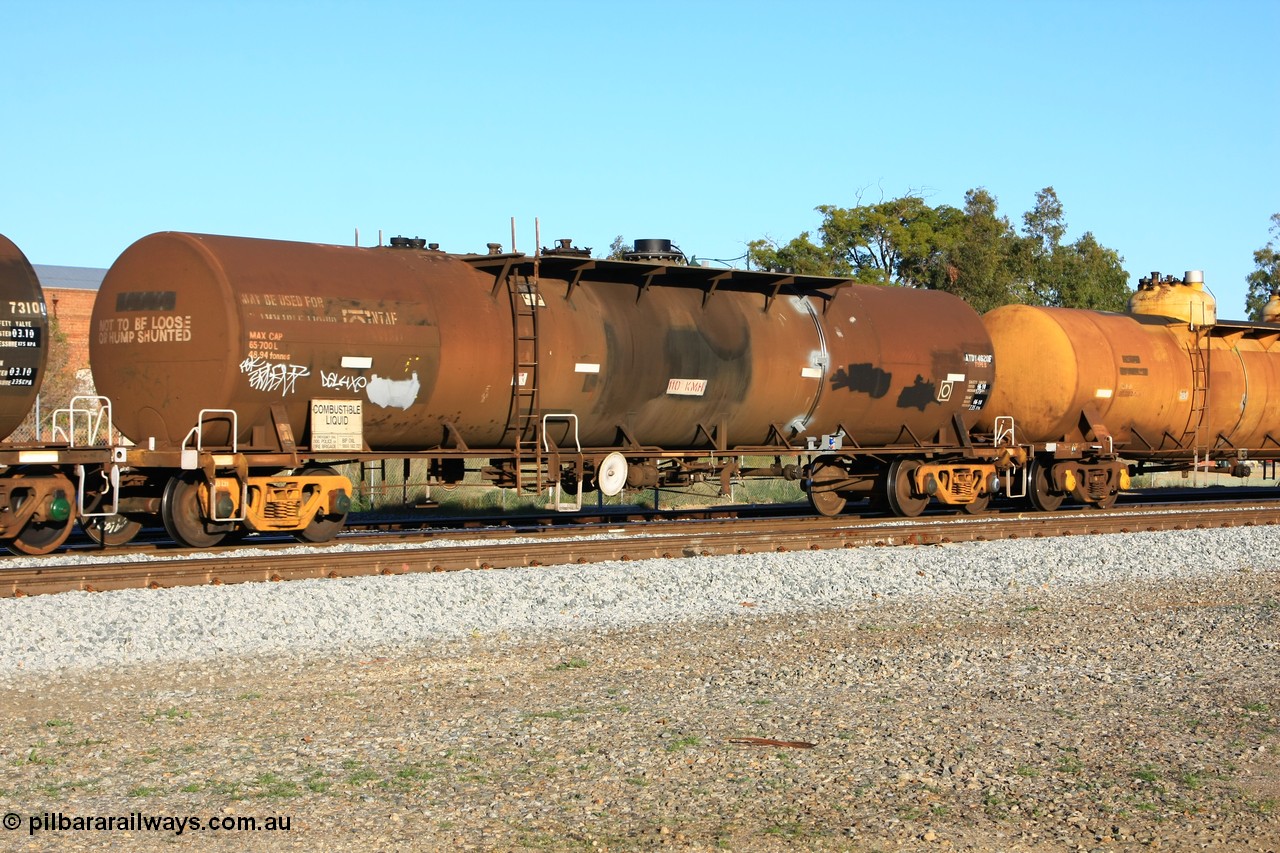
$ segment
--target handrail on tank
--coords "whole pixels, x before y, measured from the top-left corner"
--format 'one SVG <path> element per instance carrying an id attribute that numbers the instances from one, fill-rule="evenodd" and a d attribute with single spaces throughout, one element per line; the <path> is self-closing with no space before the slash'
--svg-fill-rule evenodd
<path id="1" fill-rule="evenodd" d="M 995 419 L 994 436 L 994 443 L 996 447 L 1007 445 L 1011 446 L 1016 445 L 1016 425 L 1013 416 L 999 416 Z"/>
<path id="2" fill-rule="evenodd" d="M 116 443 L 112 415 L 112 404 L 108 397 L 94 395 L 78 395 L 71 398 L 67 407 L 54 410 L 51 421 L 51 441 L 56 442 L 61 438 L 69 447 L 90 446 Z M 77 444 L 77 425 L 82 425 L 86 441 L 82 444 Z M 102 427 L 105 419 L 105 436 Z"/>
<path id="3" fill-rule="evenodd" d="M 1016 422 L 1012 416 L 996 416 L 994 430 L 994 447 L 1011 446 L 1016 446 Z M 1026 497 L 1029 485 L 1028 476 L 1028 465 L 1024 464 L 1017 467 L 1020 474 L 1020 491 L 1014 488 L 1016 482 L 1013 468 L 1009 468 L 1004 471 L 1004 492 L 1006 497 L 1013 498 L 1022 498 Z"/>
<path id="4" fill-rule="evenodd" d="M 198 416 L 197 424 L 184 437 L 181 447 L 181 466 L 183 470 L 195 470 L 199 468 L 199 454 L 203 451 L 202 430 L 206 414 L 229 415 L 231 420 L 231 440 L 230 453 L 235 454 L 238 449 L 238 413 L 232 409 L 201 409 Z M 210 522 L 243 522 L 246 518 L 246 510 L 248 499 L 248 483 L 244 480 L 241 484 L 240 516 L 218 517 L 216 501 L 210 500 Z M 193 450 L 187 446 L 194 435 L 196 446 Z"/>
<path id="5" fill-rule="evenodd" d="M 573 413 L 563 413 L 561 414 L 544 414 L 542 420 L 542 439 L 544 452 L 551 452 L 551 446 L 548 436 L 547 427 L 549 420 L 556 420 L 571 421 L 576 452 L 580 455 L 582 451 L 579 436 L 579 423 L 578 416 Z M 547 506 L 559 512 L 580 511 L 583 505 L 583 478 L 578 476 L 576 499 L 575 503 L 562 502 L 562 488 L 561 478 L 558 471 L 555 478 L 554 493 L 554 500 Z"/>
<path id="6" fill-rule="evenodd" d="M 197 423 L 187 434 L 184 438 L 181 447 L 184 454 L 188 451 L 188 444 L 194 435 L 196 443 L 195 452 L 203 451 L 202 438 L 203 440 L 202 429 L 205 422 L 206 415 L 212 414 L 217 415 L 229 415 L 231 420 L 231 440 L 230 453 L 236 453 L 238 449 L 238 413 L 233 409 L 201 409 L 198 415 Z"/>
<path id="7" fill-rule="evenodd" d="M 654 287 L 737 290 L 776 296 L 784 286 L 792 288 L 800 294 L 815 295 L 830 300 L 838 290 L 856 283 L 850 278 L 797 273 L 681 265 L 650 261 L 635 261 L 587 258 L 578 256 L 539 255 L 537 259 L 542 277 L 562 276 L 576 287 L 588 271 L 593 273 L 590 279 L 593 283 L 638 286 L 645 290 Z M 523 275 L 532 275 L 535 258 L 518 252 L 456 256 L 477 269 L 490 272 L 503 279 L 513 271 Z"/>
<path id="8" fill-rule="evenodd" d="M 91 512 L 86 509 L 86 491 L 85 487 L 86 473 L 86 466 L 82 464 L 77 464 L 77 510 L 79 519 L 108 517 L 118 514 L 119 501 L 120 469 L 119 464 L 111 464 L 108 475 L 106 470 L 100 469 L 96 471 L 107 485 L 113 501 L 109 509 L 103 511 Z"/>
<path id="9" fill-rule="evenodd" d="M 542 421 L 542 432 L 544 452 L 550 452 L 551 447 L 547 435 L 547 425 L 549 420 L 557 420 L 572 421 L 573 433 L 576 451 L 581 454 L 581 447 L 579 439 L 578 416 L 572 413 L 564 413 L 562 414 L 544 414 Z"/>

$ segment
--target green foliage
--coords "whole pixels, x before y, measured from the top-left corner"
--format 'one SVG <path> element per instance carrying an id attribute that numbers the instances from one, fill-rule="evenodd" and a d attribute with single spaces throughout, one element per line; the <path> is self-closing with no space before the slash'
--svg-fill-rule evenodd
<path id="1" fill-rule="evenodd" d="M 1091 231 L 1072 244 L 1064 246 L 1061 241 L 1067 229 L 1061 204 L 1051 186 L 1037 192 L 1036 207 L 1024 216 L 1024 257 L 1027 261 L 1027 282 L 1032 298 L 1025 300 L 1034 304 L 1116 311 L 1123 311 L 1130 295 L 1127 285 L 1127 275 L 1121 266 L 1123 259 L 1114 251 L 1099 244 Z"/>
<path id="2" fill-rule="evenodd" d="M 945 239 L 938 239 L 943 217 L 940 211 L 929 207 L 919 197 L 908 195 L 901 198 L 847 209 L 824 204 L 816 209 L 825 216 L 821 231 L 824 244 L 833 253 L 836 275 L 850 275 L 865 283 L 879 283 L 920 286 Z"/>
<path id="3" fill-rule="evenodd" d="M 964 209 L 943 205 L 931 207 L 915 194 L 850 208 L 822 205 L 815 209 L 823 216 L 817 244 L 807 231 L 783 245 L 765 238 L 749 244 L 749 259 L 764 270 L 845 277 L 861 282 L 942 290 L 957 294 L 981 312 L 1013 302 L 1122 311 L 1130 295 L 1120 254 L 1101 245 L 1091 232 L 1070 245 L 1061 243 L 1067 230 L 1062 204 L 1051 186 L 1037 192 L 1035 208 L 1023 215 L 1024 232 L 1020 236 L 998 210 L 997 199 L 983 187 L 966 192 Z"/>
<path id="4" fill-rule="evenodd" d="M 74 395 L 81 393 L 81 383 L 76 371 L 76 365 L 72 363 L 70 345 L 66 334 L 61 329 L 58 319 L 50 315 L 48 329 L 49 349 L 44 378 L 41 387 L 42 410 L 50 414 L 54 409 L 67 406 Z"/>
<path id="5" fill-rule="evenodd" d="M 1263 309 L 1273 293 L 1280 291 L 1280 249 L 1277 245 L 1280 241 L 1280 212 L 1272 215 L 1270 228 L 1271 240 L 1262 248 L 1254 252 L 1254 261 L 1257 268 L 1247 276 L 1248 290 L 1246 298 L 1246 310 L 1249 318 L 1255 321 L 1261 321 Z"/>
<path id="6" fill-rule="evenodd" d="M 955 236 L 947 253 L 946 277 L 932 283 L 933 288 L 948 291 L 966 300 L 975 310 L 982 312 L 1013 302 L 1036 301 L 1027 298 L 1027 290 L 1019 274 L 1025 266 L 1023 258 L 1027 252 L 1007 219 L 999 215 L 996 199 L 986 189 L 978 188 L 966 192 L 965 206 L 955 225 Z"/>
<path id="7" fill-rule="evenodd" d="M 626 243 L 622 235 L 618 235 L 612 242 L 610 246 L 609 251 L 605 258 L 609 260 L 623 260 L 625 255 L 631 252 L 632 248 L 631 244 Z"/>
<path id="8" fill-rule="evenodd" d="M 759 268 L 772 271 L 784 271 L 805 275 L 836 275 L 836 268 L 831 252 L 824 247 L 813 243 L 808 232 L 804 232 L 799 236 L 793 239 L 787 245 L 780 246 L 768 240 L 758 240 L 750 242 L 748 249 L 749 258 Z"/>

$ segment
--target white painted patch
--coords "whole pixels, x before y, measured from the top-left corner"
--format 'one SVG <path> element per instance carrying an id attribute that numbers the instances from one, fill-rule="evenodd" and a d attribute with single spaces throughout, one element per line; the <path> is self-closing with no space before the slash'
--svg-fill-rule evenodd
<path id="1" fill-rule="evenodd" d="M 393 408 L 407 409 L 414 404 L 420 390 L 418 375 L 415 371 L 409 380 L 395 380 L 384 378 L 374 374 L 365 388 L 370 401 L 376 405 L 386 408 Z"/>
<path id="2" fill-rule="evenodd" d="M 575 373 L 594 373 L 598 374 L 600 371 L 600 365 L 597 363 L 577 363 L 575 366 Z"/>
<path id="3" fill-rule="evenodd" d="M 1096 392 L 1095 397 L 1101 399 L 1108 399 L 1112 398 L 1113 394 L 1113 389 L 1098 389 Z"/>
<path id="4" fill-rule="evenodd" d="M 952 373 L 948 375 L 946 381 L 949 382 L 963 382 L 966 378 L 965 374 L 960 374 Z"/>
<path id="5" fill-rule="evenodd" d="M 343 356 L 341 362 L 341 367 L 349 369 L 368 369 L 372 367 L 373 359 L 369 357 Z"/>
<path id="6" fill-rule="evenodd" d="M 822 378 L 823 373 L 821 368 L 813 367 L 804 367 L 801 372 L 802 378 Z"/>

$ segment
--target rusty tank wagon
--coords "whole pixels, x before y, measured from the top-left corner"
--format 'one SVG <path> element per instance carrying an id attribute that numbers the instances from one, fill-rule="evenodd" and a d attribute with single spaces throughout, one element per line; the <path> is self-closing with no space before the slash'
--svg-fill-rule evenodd
<path id="1" fill-rule="evenodd" d="M 49 325 L 42 288 L 33 268 L 21 250 L 7 238 L 0 234 L 0 437 L 8 437 L 30 413 L 34 406 L 42 384 L 48 355 Z"/>
<path id="2" fill-rule="evenodd" d="M 393 457 L 427 459 L 434 483 L 455 484 L 473 467 L 494 485 L 532 491 L 554 490 L 556 506 L 580 507 L 583 488 L 615 494 L 623 488 L 661 487 L 753 476 L 800 478 L 819 512 L 837 514 L 849 498 L 875 494 L 897 512 L 916 515 L 932 497 L 960 507 L 984 505 L 996 487 L 996 452 L 970 444 L 968 422 L 987 400 L 993 378 L 993 347 L 979 316 L 951 294 L 859 285 L 840 279 L 688 265 L 668 241 L 640 241 L 628 260 L 596 260 L 567 241 L 529 256 L 491 246 L 488 254 L 452 255 L 420 240 L 395 239 L 389 247 L 361 248 L 163 232 L 143 239 L 125 251 L 106 276 L 95 307 L 90 354 L 99 392 L 112 401 L 116 425 L 149 459 L 133 473 L 132 498 L 122 498 L 122 511 L 142 515 L 158 512 L 176 540 L 209 545 L 241 525 L 262 530 L 278 517 L 321 538 L 341 522 L 351 485 L 328 468 L 335 461 Z M 239 470 L 191 470 L 165 477 L 159 460 L 207 450 L 238 461 Z M 743 467 L 745 456 L 774 456 L 773 465 Z"/>
<path id="3" fill-rule="evenodd" d="M 992 338 L 997 366 L 992 397 L 976 425 L 982 433 L 1010 435 L 1010 442 L 1029 446 L 1027 495 L 1037 509 L 1054 510 L 1069 498 L 1108 507 L 1129 483 L 1130 472 L 1209 469 L 1247 476 L 1255 462 L 1275 462 L 1280 450 L 1280 324 L 1218 320 L 1213 296 L 1204 288 L 1202 272 L 1192 270 L 1181 279 L 1156 273 L 1142 280 L 1125 313 L 1010 305 L 988 312 L 983 320 Z"/>
<path id="4" fill-rule="evenodd" d="M 51 331 L 41 285 L 28 259 L 14 243 L 0 234 L 0 436 L 8 436 L 0 451 L 0 541 L 12 542 L 14 549 L 24 553 L 45 553 L 63 544 L 71 524 L 75 487 L 62 469 L 49 465 L 51 451 L 33 442 L 34 435 L 16 439 L 11 434 L 33 411 L 44 380 L 49 351 Z M 64 442 L 71 424 L 56 419 L 54 441 Z"/>

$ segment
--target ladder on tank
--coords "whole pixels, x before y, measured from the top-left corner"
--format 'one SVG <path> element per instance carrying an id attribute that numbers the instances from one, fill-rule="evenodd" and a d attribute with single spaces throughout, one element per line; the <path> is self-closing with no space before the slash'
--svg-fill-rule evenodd
<path id="1" fill-rule="evenodd" d="M 1180 447 L 1193 449 L 1193 486 L 1199 486 L 1201 463 L 1209 460 L 1209 448 L 1205 445 L 1203 432 L 1206 426 L 1209 404 L 1209 379 L 1210 353 L 1205 326 L 1193 326 L 1194 338 L 1187 346 L 1190 363 L 1192 386 L 1190 393 L 1189 419 L 1179 443 Z"/>
<path id="2" fill-rule="evenodd" d="M 534 279 L 521 281 L 519 275 L 508 278 L 508 290 L 511 302 L 513 323 L 513 360 L 511 405 L 508 423 L 508 432 L 514 435 L 515 471 L 516 489 L 523 487 L 523 466 L 526 454 L 532 454 L 540 485 L 542 462 L 542 445 L 537 439 L 540 404 L 538 374 L 538 309 L 545 304 Z"/>

